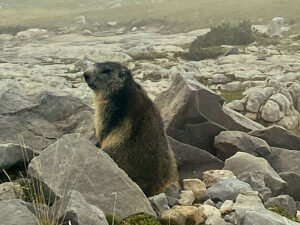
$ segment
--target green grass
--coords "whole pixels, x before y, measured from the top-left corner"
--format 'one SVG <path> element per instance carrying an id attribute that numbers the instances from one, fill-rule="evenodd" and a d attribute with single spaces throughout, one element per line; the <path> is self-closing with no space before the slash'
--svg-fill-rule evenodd
<path id="1" fill-rule="evenodd" d="M 267 208 L 267 209 L 278 214 L 291 220 L 296 222 L 300 222 L 296 219 L 298 218 L 293 217 L 285 210 L 281 208 L 277 207 L 271 207 Z"/>
<path id="2" fill-rule="evenodd" d="M 0 27 L 17 26 L 26 26 L 30 27 L 34 26 L 47 28 L 55 27 L 73 22 L 73 18 L 78 15 L 85 15 L 88 22 L 100 21 L 118 21 L 122 23 L 133 23 L 142 20 L 160 20 L 172 25 L 170 29 L 176 29 L 179 31 L 187 31 L 199 28 L 205 28 L 214 26 L 225 21 L 233 23 L 237 23 L 243 19 L 247 19 L 253 22 L 265 24 L 269 22 L 273 17 L 278 16 L 284 17 L 287 21 L 296 20 L 296 22 L 293 26 L 295 31 L 300 31 L 300 16 L 299 12 L 300 4 L 300 0 L 254 0 L 250 1 L 246 0 L 176 0 L 168 0 L 164 2 L 153 4 L 143 0 L 143 4 L 129 4 L 116 8 L 101 9 L 103 4 L 94 0 L 84 1 L 85 6 L 80 6 L 78 0 L 58 1 L 45 1 L 29 0 L 19 1 L 13 0 L 9 4 L 17 7 L 6 8 L 0 9 Z"/>
<path id="3" fill-rule="evenodd" d="M 227 104 L 228 103 L 229 103 L 233 101 L 234 100 L 240 100 L 245 96 L 241 93 L 245 92 L 243 90 L 234 92 L 226 91 L 227 90 L 222 90 L 220 95 L 223 97 Z"/>

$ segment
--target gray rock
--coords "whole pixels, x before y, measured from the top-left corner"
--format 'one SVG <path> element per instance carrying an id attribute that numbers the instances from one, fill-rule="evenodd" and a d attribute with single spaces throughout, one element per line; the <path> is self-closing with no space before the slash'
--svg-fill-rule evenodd
<path id="1" fill-rule="evenodd" d="M 171 206 L 171 207 L 177 204 L 178 204 L 179 192 L 178 188 L 175 184 L 171 184 L 165 191 L 165 192 L 169 206 Z"/>
<path id="2" fill-rule="evenodd" d="M 61 93 L 44 91 L 41 90 L 34 94 L 26 94 L 19 86 L 9 83 L 6 87 L 0 91 L 0 144 L 5 144 L 9 143 L 17 145 L 23 145 L 28 146 L 29 149 L 42 150 L 54 142 L 65 134 L 77 132 L 86 137 L 89 138 L 93 135 L 93 110 L 81 100 L 73 95 L 62 91 Z M 20 143 L 20 135 L 24 141 L 24 143 Z M 16 152 L 21 153 L 17 149 Z"/>
<path id="3" fill-rule="evenodd" d="M 261 114 L 261 118 L 268 122 L 277 122 L 283 118 L 284 117 L 284 113 L 281 110 L 278 104 L 275 102 L 271 100 L 268 100 L 264 106 L 263 106 Z"/>
<path id="4" fill-rule="evenodd" d="M 226 178 L 233 177 L 235 178 L 234 174 L 231 171 L 227 170 L 208 170 L 210 171 L 205 171 L 203 174 L 203 181 L 208 189 L 210 187 L 214 184 L 219 180 L 222 178 Z"/>
<path id="5" fill-rule="evenodd" d="M 38 221 L 38 220 L 32 212 L 26 207 L 26 203 L 20 200 L 8 200 L 4 201 L 0 201 L 0 222 L 6 225 L 36 225 Z"/>
<path id="6" fill-rule="evenodd" d="M 292 172 L 296 173 L 300 176 L 300 166 L 299 162 L 300 156 L 300 151 L 289 150 L 285 149 L 272 147 L 271 150 L 271 154 L 267 157 L 266 158 L 275 171 L 279 173 L 284 172 Z"/>
<path id="7" fill-rule="evenodd" d="M 208 204 L 206 205 L 214 206 L 215 208 L 215 203 L 210 199 L 207 200 L 202 203 L 204 204 Z"/>
<path id="8" fill-rule="evenodd" d="M 214 155 L 216 154 L 216 150 L 213 145 L 215 136 L 216 136 L 221 132 L 226 130 L 226 129 L 214 123 L 210 122 L 202 122 L 204 123 L 196 124 L 186 124 L 184 127 L 184 131 L 180 130 L 174 130 L 174 132 L 172 132 L 173 138 L 183 143 L 205 150 Z"/>
<path id="9" fill-rule="evenodd" d="M 70 135 L 65 135 L 55 143 L 51 145 L 46 149 L 37 157 L 32 160 L 28 168 L 29 174 L 43 184 L 45 196 L 48 196 L 50 191 L 55 195 L 61 198 L 64 194 L 73 189 L 79 191 L 83 196 L 87 202 L 103 210 L 105 214 L 114 214 L 121 219 L 131 215 L 142 212 L 155 216 L 155 214 L 148 200 L 142 191 L 128 176 L 124 171 L 120 169 L 106 153 L 97 148 L 90 142 L 78 134 L 72 134 Z"/>
<path id="10" fill-rule="evenodd" d="M 273 196 L 280 194 L 283 192 L 287 185 L 287 183 L 283 180 L 280 177 L 264 158 L 257 157 L 253 156 L 247 153 L 239 152 L 233 156 L 225 161 L 225 164 L 224 169 L 230 170 L 237 176 L 242 175 L 240 174 L 252 172 L 257 173 L 255 172 L 261 173 L 261 179 L 263 179 L 266 186 L 267 187 L 271 189 Z"/>
<path id="11" fill-rule="evenodd" d="M 161 194 L 153 196 L 148 198 L 150 202 L 152 207 L 156 213 L 156 214 L 160 219 L 160 217 L 164 211 L 169 210 L 170 208 L 168 204 L 168 202 L 167 197 L 165 193 L 161 193 Z"/>
<path id="12" fill-rule="evenodd" d="M 0 201 L 5 200 L 15 199 L 22 198 L 23 196 L 23 191 L 21 185 L 15 182 L 7 182 L 0 184 Z"/>
<path id="13" fill-rule="evenodd" d="M 68 223 L 80 225 L 84 225 L 88 224 L 95 225 L 109 225 L 104 214 L 99 208 L 86 202 L 84 198 L 78 191 L 73 190 L 68 193 L 66 197 L 58 200 L 52 208 L 54 208 L 53 211 L 56 211 L 56 215 L 60 223 Z"/>
<path id="14" fill-rule="evenodd" d="M 269 25 L 268 24 L 267 35 L 269 35 L 271 37 L 276 35 L 280 35 L 281 34 L 284 23 L 284 19 L 280 17 L 274 17 L 271 21 Z"/>
<path id="15" fill-rule="evenodd" d="M 264 129 L 261 129 L 249 132 L 250 135 L 260 138 L 266 141 L 270 146 L 275 147 L 293 150 L 300 150 L 300 138 L 295 135 L 282 127 L 274 125 Z"/>
<path id="16" fill-rule="evenodd" d="M 167 91 L 160 94 L 155 100 L 156 105 L 161 111 L 162 117 L 164 121 L 167 133 L 171 138 L 175 134 L 185 132 L 184 128 L 186 124 L 200 124 L 204 122 L 212 122 L 226 129 L 231 130 L 251 131 L 249 130 L 259 129 L 260 125 L 248 119 L 247 123 L 243 122 L 244 115 L 234 113 L 223 105 L 225 101 L 218 95 L 199 82 L 189 75 L 177 75 L 171 86 Z"/>
<path id="17" fill-rule="evenodd" d="M 239 209 L 235 211 L 234 216 L 234 220 L 235 224 L 240 225 L 267 225 L 265 224 L 272 225 L 299 225 L 299 224 L 277 214 L 266 209 L 255 209 L 257 210 L 249 209 Z"/>
<path id="18" fill-rule="evenodd" d="M 229 225 L 232 223 L 229 223 L 225 222 L 222 218 L 216 215 L 210 217 L 205 221 L 205 225 Z"/>
<path id="19" fill-rule="evenodd" d="M 238 48 L 236 47 L 232 47 L 231 49 L 227 50 L 224 54 L 224 56 L 232 55 L 236 55 L 240 54 L 240 52 Z"/>
<path id="20" fill-rule="evenodd" d="M 279 195 L 279 196 L 268 199 L 268 200 L 265 204 L 266 207 L 278 207 L 285 210 L 287 212 L 293 217 L 296 217 L 297 211 L 295 203 L 293 198 L 288 195 Z"/>
<path id="21" fill-rule="evenodd" d="M 283 173 L 279 173 L 280 177 L 285 181 L 287 182 L 287 187 L 285 191 L 285 193 L 293 197 L 296 201 L 300 201 L 300 194 L 299 190 L 300 184 L 300 175 L 296 173 L 292 172 L 281 172 Z"/>
<path id="22" fill-rule="evenodd" d="M 237 131 L 224 131 L 219 134 L 219 135 L 215 137 L 214 145 L 217 150 L 218 150 L 217 155 L 220 158 L 225 160 L 226 159 L 232 156 L 237 152 L 246 152 L 255 156 L 259 156 L 266 157 L 270 154 L 270 148 L 267 143 L 263 140 L 249 135 L 249 134 L 243 132 Z"/>
<path id="23" fill-rule="evenodd" d="M 265 181 L 264 178 L 264 172 L 256 171 L 252 171 L 254 172 L 246 172 L 239 175 L 238 174 L 238 179 L 247 183 L 251 185 L 252 189 L 259 192 L 262 196 L 265 201 L 271 197 L 272 197 L 272 192 L 270 188 L 266 187 Z"/>
<path id="24" fill-rule="evenodd" d="M 24 166 L 24 161 L 26 165 L 34 156 L 34 151 L 28 147 L 19 145 L 17 144 L 10 143 L 6 144 L 0 144 L 0 172 L 4 169 L 8 169 L 13 166 Z"/>
<path id="25" fill-rule="evenodd" d="M 256 91 L 252 92 L 250 92 L 247 98 L 248 98 L 246 105 L 246 109 L 247 111 L 257 113 L 260 109 L 260 108 L 268 97 L 268 96 L 264 90 L 262 89 L 256 89 Z"/>
<path id="26" fill-rule="evenodd" d="M 250 185 L 235 178 L 225 178 L 221 179 L 216 183 L 205 191 L 204 199 L 211 199 L 215 201 L 217 200 L 221 200 L 223 202 L 227 200 L 230 200 L 235 201 L 237 195 L 244 192 L 251 191 L 251 187 Z"/>
<path id="27" fill-rule="evenodd" d="M 171 148 L 173 151 L 177 162 L 177 166 L 179 174 L 180 181 L 184 179 L 195 178 L 202 178 L 203 172 L 214 169 L 219 169 L 223 168 L 224 164 L 223 162 L 212 155 L 206 151 L 199 149 L 194 147 L 177 141 L 169 137 L 169 141 Z"/>

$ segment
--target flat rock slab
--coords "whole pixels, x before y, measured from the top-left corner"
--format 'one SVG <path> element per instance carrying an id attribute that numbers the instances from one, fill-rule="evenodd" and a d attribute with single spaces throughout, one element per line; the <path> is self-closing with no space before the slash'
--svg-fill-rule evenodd
<path id="1" fill-rule="evenodd" d="M 138 185 L 133 182 L 124 171 L 120 169 L 110 157 L 104 152 L 94 146 L 91 142 L 77 134 L 72 134 L 63 136 L 63 137 L 43 151 L 39 156 L 34 158 L 31 162 L 28 169 L 30 175 L 44 184 L 45 188 L 45 193 L 49 193 L 49 190 L 57 196 L 62 197 L 70 190 L 76 190 L 81 193 L 87 202 L 98 207 L 106 214 L 113 214 L 122 219 L 134 214 L 143 212 L 153 216 L 156 216 L 147 198 Z"/>

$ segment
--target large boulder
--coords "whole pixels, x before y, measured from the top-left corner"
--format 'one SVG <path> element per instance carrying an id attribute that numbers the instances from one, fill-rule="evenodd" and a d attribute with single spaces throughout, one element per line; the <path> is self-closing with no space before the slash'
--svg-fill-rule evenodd
<path id="1" fill-rule="evenodd" d="M 224 99 L 199 82 L 190 75 L 185 74 L 183 75 L 177 75 L 174 81 L 168 90 L 156 97 L 155 103 L 160 110 L 166 129 L 168 135 L 176 139 L 179 138 L 185 138 L 180 141 L 182 141 L 192 145 L 196 142 L 198 146 L 205 146 L 205 143 L 211 142 L 213 136 L 218 134 L 221 130 L 232 130 L 249 131 L 263 128 L 263 126 L 226 107 L 224 103 Z M 189 138 L 192 132 L 193 137 L 199 137 L 198 141 L 193 140 L 191 144 Z M 207 129 L 207 135 L 203 130 Z M 207 137 L 208 140 L 203 139 L 202 137 Z"/>
<path id="2" fill-rule="evenodd" d="M 86 137 L 89 138 L 93 135 L 93 109 L 83 102 L 83 101 L 71 94 L 63 91 L 60 93 L 48 91 L 39 91 L 33 94 L 28 94 L 16 84 L 4 82 L 0 84 L 0 144 L 11 144 L 28 146 L 29 148 L 41 151 L 47 147 L 65 134 L 77 132 Z M 16 152 L 20 152 L 18 149 Z"/>
<path id="3" fill-rule="evenodd" d="M 237 152 L 235 155 L 225 161 L 225 164 L 224 169 L 232 171 L 236 176 L 246 173 L 254 172 L 255 173 L 260 173 L 261 175 L 260 177 L 267 187 L 271 189 L 273 195 L 277 195 L 282 193 L 288 184 L 283 180 L 280 177 L 276 172 L 265 159 L 258 157 L 256 157 L 250 154 L 242 152 Z"/>
<path id="4" fill-rule="evenodd" d="M 290 132 L 281 126 L 274 125 L 267 128 L 257 130 L 249 132 L 250 135 L 257 137 L 266 141 L 270 146 L 275 147 L 293 150 L 300 150 L 300 138 Z"/>
<path id="5" fill-rule="evenodd" d="M 218 150 L 217 155 L 220 158 L 224 160 L 232 156 L 237 152 L 246 152 L 255 156 L 259 156 L 266 157 L 270 154 L 270 148 L 267 143 L 263 140 L 256 137 L 250 136 L 249 134 L 239 131 L 224 131 L 219 134 L 219 135 L 215 137 L 214 145 L 217 150 Z"/>
<path id="6" fill-rule="evenodd" d="M 169 141 L 171 148 L 173 151 L 177 162 L 177 166 L 179 174 L 180 181 L 184 179 L 197 178 L 202 178 L 203 172 L 210 170 L 219 169 L 223 168 L 224 164 L 223 162 L 212 155 L 208 152 L 186 144 L 180 142 L 169 137 Z"/>
<path id="7" fill-rule="evenodd" d="M 0 201 L 0 220 L 2 224 L 9 225 L 36 225 L 38 221 L 38 220 L 34 214 L 27 208 L 26 203 L 21 200 L 8 200 L 4 201 Z"/>
<path id="8" fill-rule="evenodd" d="M 44 192 L 47 197 L 51 193 L 61 198 L 66 198 L 65 194 L 70 190 L 74 189 L 81 193 L 87 202 L 103 210 L 105 214 L 114 214 L 120 218 L 124 218 L 134 214 L 143 212 L 155 216 L 155 213 L 151 207 L 150 203 L 142 191 L 128 176 L 124 171 L 120 169 L 106 153 L 96 147 L 89 141 L 79 134 L 65 135 L 55 143 L 51 145 L 38 156 L 33 159 L 29 165 L 28 170 L 29 174 L 44 186 Z"/>

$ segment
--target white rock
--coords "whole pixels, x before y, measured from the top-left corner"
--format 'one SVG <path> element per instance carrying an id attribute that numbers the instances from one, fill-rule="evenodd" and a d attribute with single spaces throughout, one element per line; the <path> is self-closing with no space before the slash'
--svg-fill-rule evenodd
<path id="1" fill-rule="evenodd" d="M 266 104 L 263 106 L 261 116 L 265 121 L 270 122 L 277 122 L 283 118 L 284 116 L 284 114 L 280 109 L 279 105 L 275 102 L 271 100 L 268 100 Z"/>

